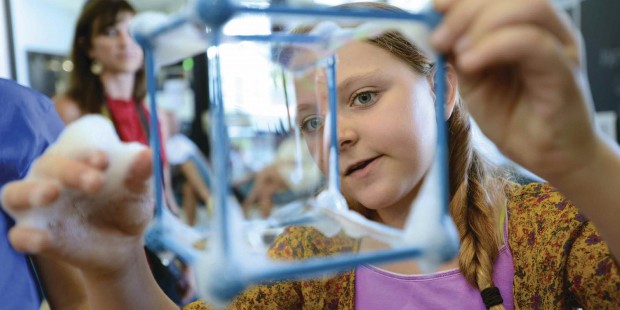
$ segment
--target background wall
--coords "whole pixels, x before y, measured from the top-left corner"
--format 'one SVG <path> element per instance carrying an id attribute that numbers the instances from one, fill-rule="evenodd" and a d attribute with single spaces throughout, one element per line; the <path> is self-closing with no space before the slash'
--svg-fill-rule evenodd
<path id="1" fill-rule="evenodd" d="M 620 110 L 620 0 L 589 0 L 583 2 L 581 8 L 582 15 L 581 29 L 585 40 L 589 80 L 596 109 L 600 115 L 607 115 L 608 121 L 616 127 L 611 130 L 618 130 L 617 116 Z"/>
<path id="2" fill-rule="evenodd" d="M 43 52 L 51 54 L 65 55 L 68 53 L 79 8 L 79 6 L 74 9 L 62 8 L 51 4 L 46 1 L 34 0 L 10 0 L 13 25 L 13 34 L 16 66 L 17 70 L 15 79 L 18 83 L 29 86 L 29 81 L 27 57 L 27 51 Z"/>
<path id="3" fill-rule="evenodd" d="M 8 27 L 7 23 L 6 16 L 5 0 L 1 0 L 0 3 L 0 77 L 5 78 L 11 78 L 10 65 L 9 43 L 8 36 Z"/>

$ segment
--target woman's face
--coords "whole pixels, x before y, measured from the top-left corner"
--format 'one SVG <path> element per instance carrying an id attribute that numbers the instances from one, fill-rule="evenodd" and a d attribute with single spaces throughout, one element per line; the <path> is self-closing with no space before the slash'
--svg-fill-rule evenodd
<path id="1" fill-rule="evenodd" d="M 135 73 L 140 69 L 143 63 L 143 53 L 141 48 L 131 36 L 129 32 L 129 23 L 134 14 L 128 12 L 122 12 L 118 14 L 117 23 L 104 29 L 103 33 L 93 34 L 89 55 L 92 59 L 100 62 L 103 66 L 103 72 L 115 74 L 118 73 Z"/>
<path id="2" fill-rule="evenodd" d="M 404 212 L 408 210 L 423 177 L 431 165 L 436 145 L 436 125 L 433 95 L 427 78 L 416 73 L 402 61 L 385 50 L 365 42 L 357 42 L 346 46 L 337 53 L 338 121 L 338 142 L 340 153 L 340 172 L 342 193 L 368 208 L 380 210 L 386 208 L 400 209 Z M 302 129 L 310 150 L 324 174 L 328 175 L 328 154 L 327 149 L 329 145 L 325 115 L 327 108 L 326 93 L 298 91 L 298 109 L 297 122 Z M 322 76 L 314 77 L 321 85 Z"/>

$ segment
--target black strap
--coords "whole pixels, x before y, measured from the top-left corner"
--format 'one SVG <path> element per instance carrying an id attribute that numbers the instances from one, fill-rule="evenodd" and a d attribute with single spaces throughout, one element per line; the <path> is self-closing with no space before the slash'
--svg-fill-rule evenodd
<path id="1" fill-rule="evenodd" d="M 481 295 L 486 308 L 486 309 L 490 309 L 492 307 L 497 305 L 501 305 L 503 302 L 500 291 L 497 287 L 490 287 L 481 291 Z"/>

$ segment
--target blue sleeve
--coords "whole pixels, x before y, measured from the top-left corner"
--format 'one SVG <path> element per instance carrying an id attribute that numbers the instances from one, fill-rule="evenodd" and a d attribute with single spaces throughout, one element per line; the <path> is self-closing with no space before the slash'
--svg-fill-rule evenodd
<path id="1" fill-rule="evenodd" d="M 10 181 L 24 177 L 32 161 L 37 157 L 56 139 L 63 128 L 63 123 L 56 112 L 50 99 L 39 93 L 19 85 L 12 81 L 0 79 L 0 187 Z"/>
<path id="2" fill-rule="evenodd" d="M 22 178 L 26 175 L 32 161 L 42 153 L 56 139 L 63 128 L 63 123 L 56 112 L 50 99 L 35 91 L 19 85 L 12 81 L 0 79 L 0 188 L 10 181 Z M 27 257 L 15 251 L 10 245 L 7 238 L 8 231 L 14 223 L 2 209 L 0 213 L 0 259 L 2 271 L 0 275 L 0 309 L 39 309 L 41 297 Z"/>

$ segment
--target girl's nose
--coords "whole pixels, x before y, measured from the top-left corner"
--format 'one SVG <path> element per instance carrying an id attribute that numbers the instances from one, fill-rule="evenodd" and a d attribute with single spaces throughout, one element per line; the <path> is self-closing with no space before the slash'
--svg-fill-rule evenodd
<path id="1" fill-rule="evenodd" d="M 339 115 L 338 120 L 338 144 L 341 152 L 353 146 L 357 142 L 359 138 L 357 132 L 354 128 L 353 123 L 345 119 Z"/>

